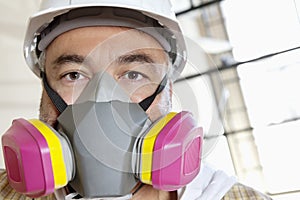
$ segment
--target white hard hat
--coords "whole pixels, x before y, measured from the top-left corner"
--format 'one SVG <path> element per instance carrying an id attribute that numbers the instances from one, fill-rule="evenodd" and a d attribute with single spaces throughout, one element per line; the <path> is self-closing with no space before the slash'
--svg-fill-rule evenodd
<path id="1" fill-rule="evenodd" d="M 168 42 L 171 42 L 169 51 L 173 56 L 173 65 L 175 69 L 171 79 L 176 80 L 186 64 L 186 48 L 183 36 L 171 4 L 169 0 L 162 0 L 158 1 L 150 0 L 42 0 L 41 6 L 39 12 L 32 16 L 29 21 L 24 43 L 24 55 L 27 63 L 34 73 L 38 76 L 40 76 L 39 56 L 41 48 L 43 50 L 55 37 L 67 30 L 71 30 L 71 28 L 67 29 L 62 25 L 59 31 L 54 34 L 43 41 L 43 45 L 39 44 L 43 33 L 55 18 L 65 15 L 70 11 L 79 10 L 84 10 L 81 12 L 85 12 L 85 16 L 88 16 L 90 12 L 82 9 L 92 9 L 97 7 L 119 9 L 137 12 L 148 18 L 156 21 L 162 28 L 167 30 L 171 34 L 163 35 Z M 159 37 L 154 36 L 160 34 L 155 34 L 149 33 L 156 39 L 160 41 Z M 130 18 L 134 18 L 134 15 L 129 14 L 125 17 Z M 131 27 L 136 25 L 131 25 L 130 28 L 140 28 L 138 27 Z M 98 19 L 98 22 L 103 20 Z M 52 27 L 50 31 L 54 30 Z M 84 25 L 80 22 L 83 27 Z M 165 46 L 161 43 L 163 47 Z"/>

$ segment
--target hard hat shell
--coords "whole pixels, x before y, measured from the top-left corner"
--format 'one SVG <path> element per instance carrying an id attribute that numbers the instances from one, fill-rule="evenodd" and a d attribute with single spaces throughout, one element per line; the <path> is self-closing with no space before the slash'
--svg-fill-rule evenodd
<path id="1" fill-rule="evenodd" d="M 33 72 L 40 77 L 40 72 L 39 61 L 36 49 L 37 49 L 37 37 L 50 23 L 54 18 L 70 11 L 74 9 L 92 7 L 108 7 L 123 8 L 138 11 L 142 13 L 146 16 L 156 20 L 164 27 L 170 30 L 176 38 L 176 52 L 171 52 L 177 54 L 176 59 L 173 63 L 175 69 L 171 79 L 175 80 L 183 69 L 186 63 L 186 47 L 182 33 L 171 4 L 169 0 L 162 0 L 158 2 L 153 0 L 42 0 L 41 6 L 39 11 L 29 19 L 29 23 L 28 25 L 24 43 L 24 55 L 27 63 Z"/>

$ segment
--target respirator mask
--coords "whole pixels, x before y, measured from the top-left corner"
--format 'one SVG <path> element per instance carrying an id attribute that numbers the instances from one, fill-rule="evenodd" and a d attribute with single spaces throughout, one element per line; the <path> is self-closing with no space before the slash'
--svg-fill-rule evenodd
<path id="1" fill-rule="evenodd" d="M 15 190 L 30 197 L 38 197 L 47 195 L 68 184 L 79 194 L 85 198 L 119 197 L 131 193 L 132 189 L 140 182 L 152 185 L 155 189 L 170 191 L 176 190 L 191 182 L 200 170 L 201 152 L 203 137 L 202 128 L 198 127 L 191 113 L 183 111 L 178 113 L 172 112 L 162 113 L 162 116 L 154 121 L 150 120 L 146 112 L 153 103 L 154 99 L 165 89 L 168 82 L 168 77 L 166 73 L 155 86 L 154 91 L 138 103 L 133 103 L 129 93 L 123 85 L 116 82 L 112 76 L 105 72 L 98 72 L 89 82 L 74 104 L 65 107 L 58 118 L 58 124 L 55 129 L 40 120 L 33 120 L 17 119 L 13 121 L 12 125 L 2 137 L 3 150 L 9 183 Z M 47 90 L 51 90 L 44 75 L 44 85 Z"/>

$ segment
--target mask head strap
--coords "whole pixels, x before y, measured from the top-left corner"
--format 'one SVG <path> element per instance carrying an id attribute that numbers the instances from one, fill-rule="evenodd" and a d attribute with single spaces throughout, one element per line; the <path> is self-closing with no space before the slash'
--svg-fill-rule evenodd
<path id="1" fill-rule="evenodd" d="M 47 80 L 46 75 L 44 72 L 41 72 L 41 76 L 43 81 L 44 87 L 48 95 L 52 102 L 60 113 L 61 113 L 66 109 L 67 105 L 65 101 L 61 98 L 57 92 L 52 89 Z"/>
<path id="2" fill-rule="evenodd" d="M 161 82 L 154 93 L 150 96 L 145 99 L 138 104 L 142 107 L 142 108 L 145 112 L 148 109 L 153 102 L 156 97 L 165 87 L 167 83 L 167 75 L 165 75 Z"/>

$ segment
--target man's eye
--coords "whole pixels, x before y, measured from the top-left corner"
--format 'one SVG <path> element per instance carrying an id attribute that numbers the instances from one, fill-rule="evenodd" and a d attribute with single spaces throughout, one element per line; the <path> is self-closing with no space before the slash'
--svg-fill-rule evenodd
<path id="1" fill-rule="evenodd" d="M 85 76 L 78 72 L 72 72 L 68 73 L 63 76 L 66 80 L 70 81 L 74 81 L 81 80 L 86 78 Z"/>
<path id="2" fill-rule="evenodd" d="M 124 75 L 123 76 L 122 78 L 125 79 L 127 79 L 135 81 L 139 81 L 143 79 L 144 77 L 145 79 L 145 75 L 144 75 L 141 73 L 134 71 L 130 71 L 128 72 Z"/>

